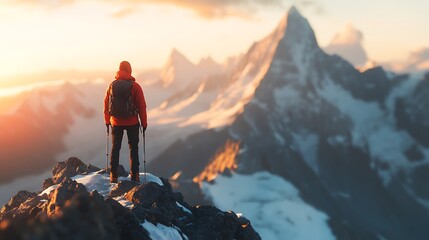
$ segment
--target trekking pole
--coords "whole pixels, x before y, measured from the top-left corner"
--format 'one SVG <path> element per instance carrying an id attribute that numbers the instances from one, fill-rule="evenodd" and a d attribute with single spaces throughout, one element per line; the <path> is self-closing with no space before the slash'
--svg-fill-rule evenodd
<path id="1" fill-rule="evenodd" d="M 145 147 L 146 143 L 145 145 L 145 131 L 143 131 L 143 147 L 144 163 L 144 170 L 145 178 L 145 182 L 147 182 L 147 177 L 146 164 L 146 160 Z"/>
<path id="2" fill-rule="evenodd" d="M 106 125 L 107 129 L 106 147 L 106 174 L 108 174 L 108 166 L 109 150 L 109 134 L 110 126 L 108 125 Z"/>
<path id="3" fill-rule="evenodd" d="M 147 179 L 146 164 L 145 147 L 145 132 L 142 127 L 140 127 L 141 133 L 142 131 L 143 139 L 142 143 L 143 149 L 143 155 L 144 171 L 144 178 L 145 176 L 144 180 L 146 183 Z"/>

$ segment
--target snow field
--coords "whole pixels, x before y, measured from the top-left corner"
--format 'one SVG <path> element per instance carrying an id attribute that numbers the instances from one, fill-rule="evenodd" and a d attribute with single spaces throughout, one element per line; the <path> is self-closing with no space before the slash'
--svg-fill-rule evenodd
<path id="1" fill-rule="evenodd" d="M 379 170 L 379 174 L 382 178 L 385 184 L 389 183 L 391 177 L 397 170 L 409 167 L 409 163 L 404 153 L 415 141 L 407 132 L 397 130 L 394 118 L 388 114 L 393 114 L 393 109 L 388 112 L 381 109 L 380 105 L 375 102 L 367 102 L 355 98 L 348 92 L 340 86 L 332 82 L 332 80 L 326 80 L 322 89 L 318 90 L 320 95 L 346 115 L 353 121 L 352 140 L 354 145 L 364 148 L 368 147 L 371 157 L 377 161 L 381 161 L 389 164 L 391 168 L 387 170 Z M 387 102 L 388 108 L 392 108 L 393 100 L 388 97 Z M 407 84 L 404 88 L 410 88 Z"/>
<path id="2" fill-rule="evenodd" d="M 202 189 L 206 195 L 211 198 L 214 204 L 223 210 L 232 210 L 241 213 L 249 219 L 256 231 L 260 234 L 262 239 L 267 240 L 280 240 L 284 239 L 297 240 L 305 240 L 312 239 L 327 240 L 336 239 L 327 224 L 328 216 L 324 213 L 307 204 L 300 198 L 298 190 L 289 182 L 279 177 L 266 172 L 259 172 L 251 175 L 243 175 L 235 173 L 231 177 L 219 176 L 216 178 L 214 184 L 203 183 Z"/>

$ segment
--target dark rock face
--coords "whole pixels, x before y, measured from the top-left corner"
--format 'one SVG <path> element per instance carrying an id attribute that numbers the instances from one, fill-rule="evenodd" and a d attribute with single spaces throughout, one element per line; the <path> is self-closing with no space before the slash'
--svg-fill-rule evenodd
<path id="1" fill-rule="evenodd" d="M 190 179 L 179 179 L 175 180 L 169 180 L 174 190 L 179 192 L 183 194 L 186 198 L 187 202 L 191 205 L 213 205 L 213 204 L 210 200 L 205 198 L 203 193 L 198 183 L 194 182 Z"/>
<path id="2" fill-rule="evenodd" d="M 11 220 L 6 220 L 6 227 L 0 230 L 0 239 L 34 239 L 38 240 L 49 239 L 62 239 L 66 240 L 79 239 L 121 239 L 117 230 L 112 209 L 105 204 L 103 198 L 95 192 L 91 193 L 87 193 L 75 194 L 64 207 L 57 210 L 59 211 L 55 217 L 48 217 L 44 211 L 36 217 L 30 218 L 23 222 L 19 222 Z"/>
<path id="3" fill-rule="evenodd" d="M 405 130 L 416 139 L 425 147 L 429 147 L 429 135 L 427 134 L 429 130 L 429 125 L 428 121 L 429 117 L 429 98 L 427 97 L 429 93 L 429 73 L 426 73 L 423 79 L 419 83 L 416 87 L 412 95 L 406 98 L 401 98 L 397 99 L 396 104 L 395 112 L 397 120 L 398 127 Z"/>
<path id="4" fill-rule="evenodd" d="M 4 220 L 24 221 L 34 217 L 44 208 L 46 199 L 42 197 L 38 196 L 38 194 L 25 191 L 20 191 L 18 194 L 11 198 L 9 202 L 1 209 L 0 214 L 0 222 Z"/>
<path id="5" fill-rule="evenodd" d="M 19 192 L 13 197 L 10 200 L 7 204 L 3 206 L 0 212 L 1 213 L 3 213 L 17 207 L 28 199 L 37 195 L 36 193 L 29 192 L 24 190 Z"/>
<path id="6" fill-rule="evenodd" d="M 234 212 L 223 212 L 213 206 L 197 206 L 193 211 L 194 224 L 189 224 L 185 230 L 190 233 L 186 235 L 191 239 L 205 239 L 209 240 L 222 239 L 230 239 L 230 235 L 235 237 L 232 239 L 260 239 L 248 220 L 244 218 L 238 218 Z"/>
<path id="7" fill-rule="evenodd" d="M 109 197 L 113 198 L 116 197 L 124 195 L 124 194 L 129 192 L 132 189 L 140 184 L 134 181 L 120 181 L 119 183 L 114 186 L 110 192 Z"/>
<path id="8" fill-rule="evenodd" d="M 149 232 L 143 227 L 142 223 L 149 222 L 154 225 L 161 224 L 176 229 L 181 238 L 196 239 L 260 239 L 258 233 L 254 231 L 249 221 L 231 212 L 223 212 L 213 206 L 205 207 L 191 207 L 184 200 L 182 194 L 173 191 L 169 182 L 161 177 L 162 185 L 152 182 L 141 184 L 128 180 L 120 182 L 113 187 L 106 200 L 97 191 L 89 192 L 85 186 L 69 178 L 71 176 L 82 171 L 89 172 L 85 166 L 80 160 L 72 159 L 68 164 L 60 163 L 55 167 L 55 172 L 62 181 L 51 193 L 42 195 L 25 191 L 21 191 L 8 202 L 0 211 L 0 239 L 34 240 L 55 239 L 69 240 L 80 239 L 100 239 L 147 240 L 152 239 Z M 133 206 L 128 208 L 123 206 L 113 197 L 123 196 L 131 202 Z M 82 169 L 75 171 L 69 169 Z"/>
<path id="9" fill-rule="evenodd" d="M 194 144 L 188 144 L 188 141 L 179 140 L 173 144 L 162 154 L 153 161 L 157 164 L 153 164 L 149 163 L 148 169 L 149 169 L 159 176 L 167 178 L 179 171 L 183 171 L 181 177 L 187 179 L 192 178 L 200 173 L 209 163 L 209 158 L 206 156 L 212 156 L 216 153 L 217 149 L 224 145 L 228 137 L 228 133 L 224 130 L 218 132 L 214 130 L 207 130 L 207 131 L 191 135 L 188 139 Z M 192 155 L 186 155 L 189 153 L 182 150 L 185 149 L 192 152 Z M 195 159 L 192 164 L 188 164 L 191 159 Z M 169 159 L 175 159 L 175 161 L 169 161 Z M 195 160 L 197 159 L 202 159 L 200 161 Z"/>
<path id="10" fill-rule="evenodd" d="M 148 232 L 141 226 L 138 220 L 135 215 L 116 201 L 112 199 L 108 199 L 104 202 L 111 208 L 113 212 L 116 225 L 118 229 L 120 235 L 120 239 L 141 240 L 151 239 Z"/>

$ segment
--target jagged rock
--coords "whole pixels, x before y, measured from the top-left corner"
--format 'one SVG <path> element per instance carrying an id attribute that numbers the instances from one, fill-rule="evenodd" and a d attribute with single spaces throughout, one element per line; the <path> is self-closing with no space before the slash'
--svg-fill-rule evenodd
<path id="1" fill-rule="evenodd" d="M 10 199 L 8 203 L 1 208 L 0 213 L 1 214 L 5 213 L 5 212 L 9 211 L 14 208 L 19 207 L 19 205 L 20 205 L 28 199 L 37 195 L 37 194 L 32 192 L 26 191 L 25 190 L 19 192 L 13 197 Z"/>
<path id="2" fill-rule="evenodd" d="M 70 239 L 120 239 L 119 234 L 114 222 L 115 222 L 114 216 L 112 210 L 105 204 L 102 196 L 100 196 L 96 191 L 91 193 L 85 192 L 77 192 L 65 205 L 60 211 L 61 212 L 60 217 L 54 224 L 53 228 L 58 232 L 65 231 L 70 235 Z M 68 229 L 64 229 L 64 226 L 68 226 Z"/>
<path id="3" fill-rule="evenodd" d="M 56 239 L 68 240 L 81 239 L 108 239 L 117 240 L 121 239 L 115 224 L 115 220 L 111 209 L 104 202 L 102 197 L 97 192 L 83 194 L 81 193 L 74 195 L 66 205 L 58 211 L 62 212 L 53 218 L 44 216 L 35 219 L 29 223 L 19 223 L 9 224 L 7 227 L 0 230 L 0 239 L 29 239 L 33 240 Z"/>
<path id="4" fill-rule="evenodd" d="M 132 189 L 127 193 L 125 194 L 125 198 L 130 201 L 136 204 L 141 205 L 146 208 L 150 208 L 153 204 L 160 200 L 165 196 L 166 192 L 166 188 L 161 187 L 161 186 L 156 183 L 151 182 L 147 182 L 149 183 L 142 184 Z"/>
<path id="5" fill-rule="evenodd" d="M 63 182 L 52 192 L 51 192 L 47 206 L 47 210 L 46 213 L 50 216 L 52 215 L 65 204 L 67 200 L 69 200 L 75 195 L 88 193 L 85 186 L 76 182 L 76 181 L 67 178 L 63 180 Z"/>
<path id="6" fill-rule="evenodd" d="M 112 199 L 106 199 L 106 204 L 110 206 L 113 212 L 116 225 L 120 234 L 121 239 L 135 240 L 140 239 L 138 240 L 143 240 L 150 239 L 149 234 L 139 223 L 139 222 L 135 215 L 131 213 L 128 209 L 124 207 L 116 201 Z"/>
<path id="7" fill-rule="evenodd" d="M 258 239 L 259 234 L 258 234 L 252 226 L 250 222 L 247 218 L 243 217 L 239 217 L 238 220 L 237 218 L 239 227 L 237 230 L 238 231 L 236 234 L 236 239 Z"/>
<path id="8" fill-rule="evenodd" d="M 54 185 L 55 185 L 55 184 L 52 178 L 47 178 L 49 179 L 45 179 L 42 184 L 42 189 L 44 190 Z"/>
<path id="9" fill-rule="evenodd" d="M 120 181 L 119 183 L 114 186 L 110 192 L 109 197 L 113 198 L 116 197 L 120 196 L 128 192 L 135 187 L 140 185 L 140 184 L 134 181 Z"/>
<path id="10" fill-rule="evenodd" d="M 25 191 L 21 191 L 16 195 L 1 209 L 0 216 L 0 221 L 6 220 L 11 221 L 26 221 L 30 219 L 35 217 L 38 213 L 42 211 L 42 210 L 46 204 L 46 201 L 47 200 L 35 193 Z"/>
<path id="11" fill-rule="evenodd" d="M 53 177 L 49 179 L 46 179 L 43 184 L 43 189 L 45 189 L 53 185 L 61 183 L 65 178 L 69 178 L 73 177 L 77 175 L 82 175 L 87 174 L 91 172 L 95 172 L 100 170 L 100 169 L 94 166 L 85 164 L 79 159 L 75 157 L 71 157 L 66 160 L 67 161 L 61 162 L 60 162 L 52 169 Z"/>
<path id="12" fill-rule="evenodd" d="M 255 232 L 247 219 L 239 219 L 234 212 L 224 212 L 213 206 L 198 206 L 192 209 L 194 219 L 193 224 L 187 225 L 184 231 L 187 236 L 191 239 L 208 239 L 206 240 L 215 239 L 254 239 L 256 240 L 261 239 L 258 233 Z"/>

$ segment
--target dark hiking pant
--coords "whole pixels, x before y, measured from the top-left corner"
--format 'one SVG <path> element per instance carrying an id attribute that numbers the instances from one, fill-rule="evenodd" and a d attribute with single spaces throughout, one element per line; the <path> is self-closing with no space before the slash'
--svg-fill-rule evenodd
<path id="1" fill-rule="evenodd" d="M 138 152 L 139 134 L 140 125 L 138 124 L 131 126 L 112 126 L 112 144 L 111 157 L 110 162 L 111 172 L 116 175 L 117 174 L 117 170 L 119 163 L 119 156 L 124 130 L 127 132 L 128 142 L 130 154 L 130 168 L 132 173 L 139 173 L 139 156 Z"/>

